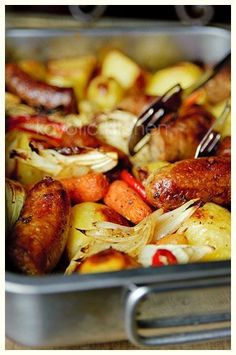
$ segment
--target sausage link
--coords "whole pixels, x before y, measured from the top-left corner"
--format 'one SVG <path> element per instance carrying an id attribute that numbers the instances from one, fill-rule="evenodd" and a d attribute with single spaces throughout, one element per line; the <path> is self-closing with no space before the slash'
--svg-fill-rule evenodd
<path id="1" fill-rule="evenodd" d="M 28 74 L 22 70 L 15 64 L 10 63 L 6 65 L 6 86 L 8 91 L 18 96 L 25 102 L 29 105 L 35 107 L 43 107 L 47 109 L 53 109 L 57 108 L 62 107 L 65 113 L 77 113 L 77 107 L 76 100 L 74 92 L 72 88 L 63 88 L 50 85 L 38 80 L 34 79 Z"/>
<path id="2" fill-rule="evenodd" d="M 203 108 L 196 106 L 188 109 L 184 114 L 176 116 L 175 114 L 170 114 L 163 119 L 159 127 L 151 131 L 151 135 L 149 147 L 152 161 L 158 160 L 172 162 L 180 160 L 193 158 L 198 145 L 203 137 L 210 127 L 214 120 L 214 117 Z"/>
<path id="3" fill-rule="evenodd" d="M 70 204 L 68 195 L 60 182 L 47 177 L 35 185 L 29 192 L 19 218 L 15 225 L 13 230 L 7 241 L 7 253 L 11 262 L 16 269 L 30 275 L 39 275 L 52 271 L 57 264 L 61 256 L 66 244 L 70 213 Z"/>
<path id="4" fill-rule="evenodd" d="M 164 208 L 166 211 L 175 209 L 185 203 L 185 202 L 194 198 L 198 198 L 203 202 L 213 202 L 220 205 L 228 205 L 231 199 L 230 178 L 230 159 L 226 157 L 207 157 L 209 158 L 204 158 L 184 160 L 164 167 L 158 170 L 147 179 L 145 189 L 146 189 L 148 201 L 154 206 L 158 208 Z"/>

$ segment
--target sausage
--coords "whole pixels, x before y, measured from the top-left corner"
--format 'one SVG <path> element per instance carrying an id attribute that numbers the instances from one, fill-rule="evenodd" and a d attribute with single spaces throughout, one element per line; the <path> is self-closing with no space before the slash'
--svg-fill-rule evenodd
<path id="1" fill-rule="evenodd" d="M 53 270 L 57 264 L 64 250 L 67 239 L 67 234 L 69 226 L 70 210 L 70 204 L 68 195 L 60 182 L 47 177 L 36 184 L 29 192 L 19 218 L 14 227 L 12 232 L 7 240 L 7 252 L 9 260 L 16 269 L 24 273 L 31 275 L 39 275 L 47 273 Z"/>
<path id="2" fill-rule="evenodd" d="M 120 102 L 117 107 L 119 109 L 133 113 L 133 114 L 138 116 L 149 106 L 155 101 L 156 101 L 158 97 L 154 96 L 146 95 L 142 93 L 135 93 L 133 94 L 127 94 Z"/>
<path id="3" fill-rule="evenodd" d="M 231 137 L 229 136 L 225 136 L 227 137 L 224 137 L 217 148 L 216 153 L 215 155 L 220 156 L 230 157 L 231 155 Z"/>
<path id="4" fill-rule="evenodd" d="M 149 145 L 151 160 L 156 161 L 156 160 L 172 162 L 180 160 L 193 158 L 195 154 L 198 145 L 214 121 L 214 117 L 203 108 L 198 106 L 188 108 L 183 114 L 174 115 L 176 114 L 169 114 L 163 119 L 159 127 L 152 130 Z"/>
<path id="5" fill-rule="evenodd" d="M 146 180 L 145 187 L 148 201 L 154 206 L 158 208 L 162 208 L 166 211 L 175 209 L 183 204 L 187 201 L 198 197 L 203 202 L 213 202 L 220 205 L 228 205 L 231 199 L 230 178 L 230 158 L 222 157 L 208 157 L 206 158 L 192 159 L 180 161 L 173 164 L 170 164 L 158 170 Z"/>
<path id="6" fill-rule="evenodd" d="M 231 91 L 231 70 L 230 65 L 227 65 L 223 68 L 222 68 L 220 72 L 205 85 L 206 97 L 208 102 L 214 105 L 215 104 L 220 102 L 230 97 Z"/>
<path id="7" fill-rule="evenodd" d="M 35 107 L 42 107 L 48 109 L 54 109 L 62 107 L 65 113 L 77 113 L 77 107 L 76 100 L 74 92 L 72 88 L 63 88 L 50 85 L 43 82 L 35 79 L 21 69 L 15 64 L 11 63 L 6 65 L 6 86 L 8 91 L 16 95 L 29 105 Z"/>

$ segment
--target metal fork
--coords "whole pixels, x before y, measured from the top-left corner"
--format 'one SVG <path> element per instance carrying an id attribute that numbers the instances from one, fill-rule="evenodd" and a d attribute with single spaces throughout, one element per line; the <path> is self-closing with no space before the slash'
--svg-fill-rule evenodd
<path id="1" fill-rule="evenodd" d="M 196 152 L 194 158 L 197 158 L 211 155 L 212 154 L 219 143 L 222 134 L 221 133 L 225 124 L 228 114 L 230 113 L 231 107 L 229 100 L 228 100 L 221 114 L 218 119 L 214 122 L 197 147 Z"/>
<path id="2" fill-rule="evenodd" d="M 150 137 L 150 131 L 161 123 L 162 118 L 167 114 L 171 112 L 176 112 L 179 108 L 186 97 L 203 86 L 219 72 L 226 64 L 230 62 L 231 58 L 231 53 L 228 53 L 225 57 L 212 68 L 211 68 L 204 73 L 197 82 L 190 86 L 189 88 L 183 89 L 179 83 L 166 92 L 162 97 L 158 99 L 145 110 L 138 118 L 136 123 L 133 128 L 130 138 L 129 143 L 129 152 L 131 156 L 137 153 L 148 141 Z"/>

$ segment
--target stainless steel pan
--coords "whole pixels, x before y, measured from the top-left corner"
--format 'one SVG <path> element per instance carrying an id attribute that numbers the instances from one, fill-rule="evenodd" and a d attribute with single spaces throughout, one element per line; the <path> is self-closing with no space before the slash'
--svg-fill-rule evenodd
<path id="1" fill-rule="evenodd" d="M 30 277 L 6 272 L 6 335 L 19 343 L 38 347 L 78 345 L 128 339 L 138 346 L 156 346 L 225 338 L 230 337 L 230 261 L 204 263 L 122 271 L 102 274 L 78 275 L 65 276 L 58 274 L 41 277 Z M 77 30 L 31 29 L 7 29 L 6 34 L 6 60 L 30 58 L 45 60 L 51 58 L 70 57 L 98 51 L 105 46 L 112 46 L 120 49 L 150 69 L 156 69 L 181 60 L 198 60 L 213 64 L 225 55 L 230 49 L 230 32 L 225 29 L 208 27 L 164 26 L 137 26 L 135 24 L 128 27 L 84 29 Z"/>

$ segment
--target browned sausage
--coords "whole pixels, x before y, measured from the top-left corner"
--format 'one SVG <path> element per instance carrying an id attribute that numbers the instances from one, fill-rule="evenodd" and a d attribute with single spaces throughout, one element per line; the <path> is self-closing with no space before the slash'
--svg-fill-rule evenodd
<path id="1" fill-rule="evenodd" d="M 231 155 L 231 137 L 229 136 L 227 136 L 223 138 L 218 147 L 216 153 L 217 156 L 221 156 L 230 157 Z"/>
<path id="2" fill-rule="evenodd" d="M 12 232 L 7 241 L 7 253 L 11 263 L 20 271 L 32 275 L 38 275 L 50 272 L 57 264 L 61 256 L 66 244 L 70 213 L 70 204 L 68 195 L 60 182 L 47 177 L 35 185 L 29 192 L 19 218 Z"/>
<path id="3" fill-rule="evenodd" d="M 133 113 L 133 114 L 138 116 L 149 106 L 155 101 L 157 100 L 157 97 L 153 96 L 146 95 L 142 93 L 135 93 L 131 94 L 127 94 L 120 102 L 117 107 L 119 109 L 127 111 Z"/>
<path id="4" fill-rule="evenodd" d="M 209 158 L 204 158 L 184 160 L 164 167 L 160 169 L 150 176 L 146 182 L 146 189 L 148 201 L 154 206 L 158 208 L 164 208 L 164 210 L 172 210 L 180 206 L 190 199 L 197 198 L 204 202 L 213 202 L 220 205 L 228 205 L 231 199 L 230 182 L 230 159 L 225 157 L 207 157 Z"/>
<path id="5" fill-rule="evenodd" d="M 231 91 L 231 69 L 230 65 L 227 65 L 213 78 L 205 85 L 205 89 L 207 98 L 207 101 L 211 103 L 211 104 L 215 104 L 224 100 L 230 97 Z"/>
<path id="6" fill-rule="evenodd" d="M 152 160 L 159 160 L 173 162 L 185 159 L 193 158 L 198 145 L 203 137 L 210 127 L 214 120 L 213 116 L 203 108 L 197 106 L 190 108 L 182 114 L 177 116 L 174 114 L 170 114 L 163 119 L 159 127 L 151 131 L 151 135 L 149 147 L 150 147 L 150 153 Z"/>
<path id="7" fill-rule="evenodd" d="M 63 88 L 50 85 L 43 82 L 35 79 L 21 69 L 15 64 L 10 64 L 10 63 L 6 65 L 6 82 L 7 90 L 12 93 L 16 95 L 29 105 L 35 107 L 43 107 L 47 109 L 53 109 L 57 108 L 62 107 L 65 113 L 76 113 L 77 111 L 76 99 L 72 88 Z"/>

